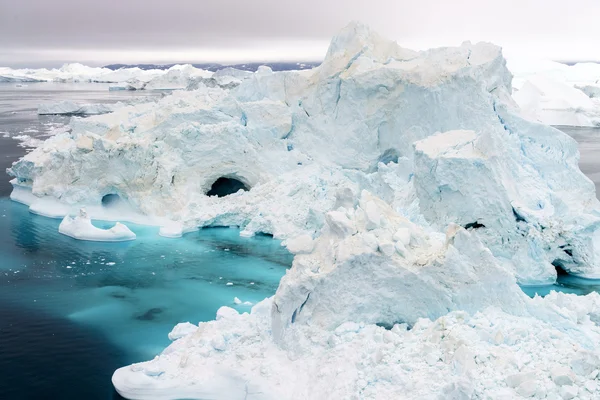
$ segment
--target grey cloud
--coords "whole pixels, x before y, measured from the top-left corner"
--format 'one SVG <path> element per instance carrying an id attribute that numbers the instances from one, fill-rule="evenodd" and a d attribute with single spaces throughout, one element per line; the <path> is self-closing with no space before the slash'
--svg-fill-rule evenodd
<path id="1" fill-rule="evenodd" d="M 66 49 L 75 57 L 79 50 L 122 50 L 162 52 L 171 49 L 199 49 L 208 48 L 237 49 L 270 41 L 301 40 L 311 41 L 326 40 L 351 20 L 357 19 L 369 24 L 382 34 L 408 46 L 417 47 L 457 44 L 464 40 L 487 40 L 523 50 L 542 48 L 554 58 L 588 57 L 600 59 L 600 47 L 596 44 L 600 36 L 600 2 L 596 0 L 572 0 L 568 2 L 553 0 L 457 0 L 453 1 L 437 0 L 406 1 L 402 0 L 307 0 L 303 1 L 267 0 L 242 1 L 236 0 L 52 0 L 0 0 L 0 63 L 36 61 L 36 50 Z"/>

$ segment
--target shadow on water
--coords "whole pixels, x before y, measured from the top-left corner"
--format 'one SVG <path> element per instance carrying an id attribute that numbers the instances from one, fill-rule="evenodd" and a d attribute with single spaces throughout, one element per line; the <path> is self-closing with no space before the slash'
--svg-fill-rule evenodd
<path id="1" fill-rule="evenodd" d="M 52 317 L 40 312 L 16 306 L 7 299 L 1 299 L 0 318 L 0 372 L 0 398 L 5 400 L 46 399 L 78 400 L 83 399 L 113 399 L 121 398 L 108 383 L 115 368 L 125 365 L 129 361 L 122 358 L 122 351 L 118 349 L 96 331 L 63 319 Z M 23 351 L 24 346 L 28 351 Z"/>

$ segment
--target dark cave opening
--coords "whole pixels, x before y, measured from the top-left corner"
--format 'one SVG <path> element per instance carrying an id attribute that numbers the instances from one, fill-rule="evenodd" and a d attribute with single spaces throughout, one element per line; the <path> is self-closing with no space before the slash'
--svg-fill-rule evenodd
<path id="1" fill-rule="evenodd" d="M 105 207 L 114 205 L 122 201 L 119 195 L 117 194 L 112 193 L 106 195 L 102 197 L 101 204 Z"/>
<path id="2" fill-rule="evenodd" d="M 208 196 L 212 196 L 223 197 L 237 192 L 241 189 L 247 192 L 249 189 L 244 183 L 234 178 L 220 177 L 213 183 L 210 189 L 206 194 Z"/>

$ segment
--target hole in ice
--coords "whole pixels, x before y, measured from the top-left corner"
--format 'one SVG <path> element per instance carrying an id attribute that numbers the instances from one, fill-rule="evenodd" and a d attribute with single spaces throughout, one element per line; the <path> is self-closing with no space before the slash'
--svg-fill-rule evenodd
<path id="1" fill-rule="evenodd" d="M 571 248 L 567 247 L 569 245 L 562 245 L 564 246 L 559 246 L 568 256 L 573 257 L 573 252 Z"/>
<path id="2" fill-rule="evenodd" d="M 273 238 L 273 234 L 271 233 L 262 232 L 258 232 L 254 235 L 257 236 L 264 237 L 268 237 Z"/>
<path id="3" fill-rule="evenodd" d="M 115 194 L 108 194 L 104 196 L 103 195 L 101 202 L 102 206 L 106 207 L 110 206 L 115 205 L 121 202 L 121 199 L 119 195 Z"/>
<path id="4" fill-rule="evenodd" d="M 516 220 L 516 222 L 527 222 L 525 218 L 513 207 L 512 206 L 512 211 L 514 216 Z"/>
<path id="5" fill-rule="evenodd" d="M 238 192 L 241 188 L 241 190 L 248 191 L 249 189 L 244 183 L 234 178 L 220 177 L 213 183 L 210 189 L 206 194 L 209 196 L 215 196 L 222 197 Z"/>
<path id="6" fill-rule="evenodd" d="M 382 164 L 387 164 L 391 162 L 397 163 L 400 155 L 399 154 L 397 150 L 393 149 L 386 149 L 379 158 L 379 162 L 384 163 Z"/>
<path id="7" fill-rule="evenodd" d="M 565 276 L 569 275 L 567 271 L 564 269 L 564 265 L 562 261 L 557 259 L 552 262 L 553 267 L 554 266 L 558 276 Z"/>
<path id="8" fill-rule="evenodd" d="M 478 222 L 479 221 L 474 221 L 476 222 L 469 223 L 464 226 L 465 229 L 476 229 L 485 227 L 485 225 Z"/>
<path id="9" fill-rule="evenodd" d="M 406 324 L 406 328 L 407 330 L 411 330 L 412 328 L 412 326 L 405 323 L 406 322 L 400 321 L 398 321 L 393 323 L 381 322 L 374 324 L 377 326 L 382 327 L 387 330 L 392 330 L 395 325 L 399 325 Z"/>

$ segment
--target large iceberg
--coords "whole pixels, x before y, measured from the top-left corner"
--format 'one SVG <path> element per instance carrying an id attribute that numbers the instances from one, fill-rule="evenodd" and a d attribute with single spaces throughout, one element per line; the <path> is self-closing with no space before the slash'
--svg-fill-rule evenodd
<path id="1" fill-rule="evenodd" d="M 557 130 L 522 119 L 511 97 L 511 75 L 498 47 L 484 43 L 416 52 L 399 47 L 360 25 L 351 25 L 333 40 L 323 65 L 312 70 L 275 73 L 263 67 L 231 89 L 202 85 L 194 91 L 180 91 L 152 103 L 120 107 L 109 114 L 71 122 L 71 131 L 53 137 L 11 167 L 15 186 L 29 188 L 36 197 L 53 197 L 73 209 L 98 204 L 106 194 L 118 195 L 143 214 L 166 218 L 181 226 L 183 232 L 206 226 L 239 225 L 247 235 L 262 231 L 284 239 L 306 234 L 315 236 L 323 226 L 325 213 L 336 207 L 336 193 L 343 189 L 355 198 L 366 189 L 418 223 L 443 233 L 450 222 L 470 228 L 501 262 L 514 269 L 521 283 L 546 283 L 554 280 L 556 264 L 573 273 L 592 276 L 600 273 L 598 252 L 600 217 L 593 183 L 579 171 L 576 142 Z M 207 195 L 220 178 L 236 181 L 249 190 L 220 197 Z"/>
<path id="2" fill-rule="evenodd" d="M 313 70 L 274 72 L 267 68 L 236 78 L 235 85 L 216 85 L 197 79 L 191 91 L 178 91 L 155 102 L 117 108 L 110 114 L 71 121 L 71 131 L 54 136 L 11 167 L 16 198 L 42 213 L 68 213 L 83 206 L 98 207 L 106 196 L 118 196 L 130 209 L 160 221 L 164 235 L 173 236 L 205 226 L 240 226 L 243 235 L 268 232 L 281 239 L 296 256 L 274 297 L 256 305 L 248 315 L 221 308 L 215 321 L 186 328 L 171 346 L 153 361 L 119 369 L 112 379 L 118 391 L 127 398 L 318 398 L 509 398 L 533 396 L 597 398 L 599 297 L 554 296 L 529 300 L 516 285 L 554 282 L 557 268 L 582 276 L 600 276 L 600 208 L 592 182 L 579 171 L 577 142 L 558 130 L 525 119 L 512 97 L 511 76 L 499 47 L 484 42 L 418 52 L 399 47 L 358 23 L 351 23 L 333 39 L 323 64 Z"/>

